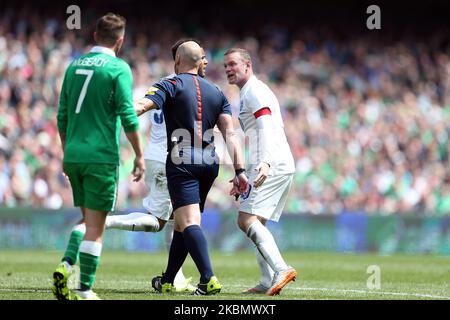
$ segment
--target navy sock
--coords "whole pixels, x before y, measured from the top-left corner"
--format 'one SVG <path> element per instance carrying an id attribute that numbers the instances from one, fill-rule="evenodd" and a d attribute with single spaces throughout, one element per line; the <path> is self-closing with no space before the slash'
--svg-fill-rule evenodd
<path id="1" fill-rule="evenodd" d="M 189 252 L 201 275 L 200 279 L 200 283 L 207 283 L 214 274 L 213 273 L 211 264 L 208 252 L 208 248 L 206 239 L 200 226 L 198 225 L 192 225 L 184 229 L 183 234 L 184 239 L 187 249 Z"/>
<path id="2" fill-rule="evenodd" d="M 183 264 L 187 256 L 188 252 L 184 240 L 183 233 L 174 230 L 173 234 L 173 238 L 171 244 L 169 252 L 168 264 L 166 270 L 166 271 L 163 275 L 162 279 L 162 283 L 173 283 L 175 277 L 177 273 Z"/>
<path id="3" fill-rule="evenodd" d="M 69 265 L 73 266 L 75 264 L 72 260 L 71 258 L 67 257 L 63 257 L 61 261 L 64 262 L 64 261 L 68 263 Z"/>

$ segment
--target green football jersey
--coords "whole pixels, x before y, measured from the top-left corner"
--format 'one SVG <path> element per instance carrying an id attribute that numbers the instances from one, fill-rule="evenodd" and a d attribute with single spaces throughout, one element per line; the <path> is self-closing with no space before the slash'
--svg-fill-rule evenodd
<path id="1" fill-rule="evenodd" d="M 119 164 L 120 157 L 119 148 L 120 126 L 123 125 L 125 132 L 137 131 L 139 127 L 138 119 L 133 107 L 132 92 L 132 74 L 129 65 L 121 59 L 116 57 L 113 51 L 107 48 L 96 46 L 90 52 L 73 61 L 68 67 L 66 71 L 61 91 L 57 120 L 60 134 L 65 135 L 64 162 L 77 163 L 100 163 Z"/>

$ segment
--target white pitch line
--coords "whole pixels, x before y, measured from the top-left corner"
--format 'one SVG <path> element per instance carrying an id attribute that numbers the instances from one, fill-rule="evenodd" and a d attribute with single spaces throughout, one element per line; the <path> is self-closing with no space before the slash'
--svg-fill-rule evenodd
<path id="1" fill-rule="evenodd" d="M 381 295 L 405 296 L 412 296 L 424 298 L 439 299 L 445 299 L 450 300 L 450 297 L 446 296 L 440 296 L 427 294 L 411 293 L 394 292 L 372 291 L 367 290 L 345 289 L 322 288 L 300 287 L 289 288 L 293 290 L 304 291 L 320 291 L 329 292 L 352 293 L 370 294 Z M 228 286 L 239 288 L 243 288 L 243 285 L 230 285 Z"/>
<path id="2" fill-rule="evenodd" d="M 329 292 L 352 293 L 368 294 L 381 295 L 406 296 L 412 296 L 422 298 L 439 299 L 443 299 L 450 300 L 450 297 L 446 296 L 440 296 L 427 294 L 411 293 L 391 292 L 375 291 L 348 289 L 321 288 L 301 287 L 289 288 L 293 290 L 304 291 L 318 291 Z M 51 290 L 41 289 L 18 289 L 0 288 L 0 292 L 51 292 Z M 245 288 L 241 285 L 228 285 L 228 287 Z M 125 281 L 128 282 L 134 282 L 132 281 Z"/>
<path id="3" fill-rule="evenodd" d="M 4 288 L 0 288 L 0 292 L 51 292 L 51 290 L 47 289 L 14 289 Z"/>
<path id="4" fill-rule="evenodd" d="M 305 291 L 330 291 L 346 293 L 348 292 L 355 293 L 369 294 L 382 295 L 405 296 L 412 296 L 425 298 L 440 299 L 445 299 L 450 300 L 450 297 L 444 296 L 440 296 L 427 294 L 411 293 L 392 292 L 374 291 L 363 290 L 347 289 L 340 289 L 318 288 L 303 288 L 299 287 L 301 288 L 293 288 L 294 290 Z"/>

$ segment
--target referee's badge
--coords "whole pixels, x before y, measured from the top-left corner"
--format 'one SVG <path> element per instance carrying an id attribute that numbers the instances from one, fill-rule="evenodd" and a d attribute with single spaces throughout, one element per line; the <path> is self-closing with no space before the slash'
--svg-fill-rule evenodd
<path id="1" fill-rule="evenodd" d="M 153 87 L 150 87 L 146 93 L 146 95 L 154 95 L 159 89 L 155 87 L 151 86 Z"/>

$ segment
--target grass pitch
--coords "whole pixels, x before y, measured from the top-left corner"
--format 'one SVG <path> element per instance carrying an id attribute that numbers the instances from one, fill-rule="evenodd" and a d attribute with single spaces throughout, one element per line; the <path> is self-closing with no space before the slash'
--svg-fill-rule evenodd
<path id="1" fill-rule="evenodd" d="M 193 300 L 212 299 L 228 300 L 271 299 L 280 300 L 317 299 L 371 299 L 384 300 L 393 299 L 397 300 L 410 299 L 450 299 L 450 257 L 430 256 L 411 256 L 405 255 L 383 256 L 364 254 L 351 254 L 288 252 L 283 253 L 286 261 L 298 270 L 297 282 L 291 282 L 276 298 L 262 295 L 244 295 L 239 292 L 255 285 L 259 278 L 255 256 L 251 251 L 240 252 L 230 255 L 214 251 L 211 256 L 215 272 L 223 286 L 222 292 L 216 296 L 194 297 L 184 294 L 160 294 L 153 291 L 150 282 L 152 277 L 159 274 L 164 270 L 167 259 L 167 253 L 138 253 L 107 251 L 103 251 L 94 289 L 103 300 Z M 50 291 L 52 274 L 62 255 L 62 252 L 48 251 L 0 251 L 0 300 L 40 300 L 55 299 Z M 372 265 L 378 266 L 380 271 L 380 289 L 370 289 L 367 284 L 371 273 L 367 273 L 368 267 Z M 183 268 L 185 276 L 192 276 L 194 286 L 198 280 L 198 272 L 189 256 Z"/>

